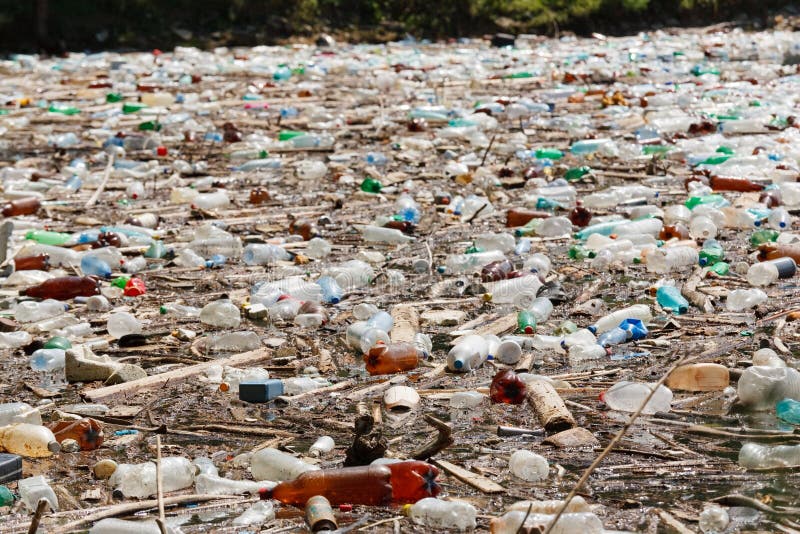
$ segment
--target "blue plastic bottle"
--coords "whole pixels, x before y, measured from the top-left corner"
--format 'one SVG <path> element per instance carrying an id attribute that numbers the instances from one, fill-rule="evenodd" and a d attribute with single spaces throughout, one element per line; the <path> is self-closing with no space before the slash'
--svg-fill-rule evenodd
<path id="1" fill-rule="evenodd" d="M 673 286 L 663 286 L 658 288 L 656 296 L 658 304 L 663 308 L 671 310 L 676 315 L 682 314 L 688 312 L 689 302 L 681 294 L 677 288 Z"/>
<path id="2" fill-rule="evenodd" d="M 112 272 L 111 268 L 108 263 L 96 256 L 85 256 L 81 259 L 80 268 L 83 274 L 89 276 L 96 276 L 104 278 L 108 278 L 111 276 Z"/>
<path id="3" fill-rule="evenodd" d="M 776 413 L 778 418 L 790 424 L 800 424 L 800 401 L 788 398 L 786 398 L 778 402 L 776 406 Z"/>

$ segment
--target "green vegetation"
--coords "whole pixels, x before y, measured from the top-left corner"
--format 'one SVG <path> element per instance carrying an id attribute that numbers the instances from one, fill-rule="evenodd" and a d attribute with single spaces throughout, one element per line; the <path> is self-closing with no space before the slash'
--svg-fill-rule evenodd
<path id="1" fill-rule="evenodd" d="M 450 0 L 436 2 L 425 0 L 94 0 L 81 0 L 0 0 L 0 48 L 7 51 L 47 49 L 52 51 L 82 49 L 171 47 L 177 44 L 208 46 L 219 44 L 243 44 L 275 43 L 288 36 L 311 36 L 320 31 L 328 31 L 350 39 L 381 40 L 401 38 L 407 33 L 421 37 L 442 38 L 475 35 L 497 31 L 555 34 L 567 30 L 586 35 L 594 31 L 612 34 L 629 33 L 655 27 L 698 25 L 733 19 L 764 25 L 775 10 L 792 5 L 792 0 Z"/>

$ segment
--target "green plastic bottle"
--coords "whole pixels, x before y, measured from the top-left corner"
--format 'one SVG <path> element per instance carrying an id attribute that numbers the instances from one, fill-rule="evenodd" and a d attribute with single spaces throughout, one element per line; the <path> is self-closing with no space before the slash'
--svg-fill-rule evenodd
<path id="1" fill-rule="evenodd" d="M 77 108 L 69 106 L 64 106 L 53 104 L 51 104 L 48 109 L 49 112 L 60 113 L 69 116 L 75 115 L 80 113 L 80 110 Z"/>
<path id="2" fill-rule="evenodd" d="M 729 264 L 723 261 L 720 261 L 713 264 L 709 269 L 709 271 L 714 273 L 720 276 L 726 276 L 729 272 L 730 268 Z"/>
<path id="3" fill-rule="evenodd" d="M 714 239 L 709 239 L 704 242 L 699 254 L 699 264 L 702 266 L 710 266 L 720 261 L 724 258 L 724 250 L 719 242 Z"/>
<path id="4" fill-rule="evenodd" d="M 729 205 L 729 203 L 722 195 L 715 194 L 691 197 L 684 203 L 686 207 L 691 210 L 700 205 L 707 205 L 716 208 L 720 208 Z"/>
<path id="5" fill-rule="evenodd" d="M 278 137 L 279 141 L 287 141 L 299 136 L 305 135 L 305 132 L 297 131 L 285 130 L 281 130 Z"/>
<path id="6" fill-rule="evenodd" d="M 732 155 L 734 154 L 734 150 L 732 148 L 725 146 L 721 146 L 716 149 L 716 153 Z"/>
<path id="7" fill-rule="evenodd" d="M 546 149 L 537 149 L 535 152 L 535 157 L 538 159 L 548 159 L 557 160 L 563 158 L 563 152 L 557 149 L 548 148 Z"/>
<path id="8" fill-rule="evenodd" d="M 581 245 L 572 245 L 569 249 L 568 253 L 569 259 L 580 260 L 586 259 L 589 255 L 589 251 Z"/>
<path id="9" fill-rule="evenodd" d="M 14 495 L 6 486 L 0 485 L 0 507 L 11 506 L 14 502 Z"/>
<path id="10" fill-rule="evenodd" d="M 382 184 L 377 180 L 371 177 L 366 177 L 360 186 L 361 190 L 368 193 L 379 193 L 382 188 Z"/>
<path id="11" fill-rule="evenodd" d="M 543 197 L 537 198 L 536 207 L 537 210 L 543 210 L 550 211 L 561 208 L 565 208 L 562 204 L 554 200 Z"/>
<path id="12" fill-rule="evenodd" d="M 25 234 L 25 238 L 45 245 L 62 246 L 70 240 L 72 236 L 69 234 L 43 230 L 31 230 Z"/>
<path id="13" fill-rule="evenodd" d="M 775 230 L 771 229 L 763 229 L 752 232 L 749 242 L 752 247 L 757 247 L 762 244 L 770 242 L 775 242 L 779 236 L 779 232 Z"/>
<path id="14" fill-rule="evenodd" d="M 717 165 L 726 162 L 732 156 L 728 154 L 721 154 L 716 156 L 711 156 L 704 160 L 701 164 L 708 165 Z"/>
<path id="15" fill-rule="evenodd" d="M 139 124 L 137 129 L 140 131 L 160 131 L 162 127 L 161 123 L 157 121 L 147 121 Z"/>
<path id="16" fill-rule="evenodd" d="M 518 311 L 517 318 L 517 324 L 519 333 L 532 334 L 535 332 L 536 326 L 536 320 L 534 314 L 530 311 L 526 310 Z"/>
<path id="17" fill-rule="evenodd" d="M 117 103 L 122 101 L 124 97 L 121 93 L 108 93 L 106 96 L 106 102 L 109 103 Z"/>
<path id="18" fill-rule="evenodd" d="M 72 345 L 70 341 L 64 337 L 58 336 L 54 336 L 47 341 L 44 345 L 44 349 L 59 349 L 66 350 L 72 348 Z"/>
<path id="19" fill-rule="evenodd" d="M 116 278 L 111 281 L 111 285 L 119 288 L 124 289 L 130 279 L 129 277 L 121 276 Z"/>
<path id="20" fill-rule="evenodd" d="M 577 167 L 571 168 L 565 173 L 564 178 L 568 181 L 579 180 L 591 172 L 591 168 L 587 166 Z"/>
<path id="21" fill-rule="evenodd" d="M 123 103 L 122 110 L 123 114 L 130 114 L 138 112 L 147 107 L 145 104 L 139 103 Z"/>

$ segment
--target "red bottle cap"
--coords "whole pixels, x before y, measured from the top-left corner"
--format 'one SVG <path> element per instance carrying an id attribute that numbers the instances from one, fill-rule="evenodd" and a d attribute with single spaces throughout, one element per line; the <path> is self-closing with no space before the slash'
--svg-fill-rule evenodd
<path id="1" fill-rule="evenodd" d="M 144 281 L 138 278 L 131 278 L 126 284 L 124 291 L 124 296 L 133 296 L 133 297 L 142 295 L 146 293 L 146 287 Z"/>
<path id="2" fill-rule="evenodd" d="M 168 152 L 166 147 L 164 146 L 158 146 L 156 151 L 158 156 L 162 156 L 160 157 L 166 156 Z"/>

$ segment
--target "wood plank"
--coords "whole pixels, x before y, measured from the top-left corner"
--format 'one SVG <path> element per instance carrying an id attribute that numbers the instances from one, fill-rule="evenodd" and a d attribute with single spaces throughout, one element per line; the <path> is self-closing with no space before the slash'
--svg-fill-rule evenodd
<path id="1" fill-rule="evenodd" d="M 505 488 L 491 480 L 481 475 L 472 472 L 449 462 L 442 460 L 433 460 L 432 463 L 450 475 L 475 488 L 485 493 L 497 493 L 506 492 Z"/>
<path id="2" fill-rule="evenodd" d="M 181 381 L 205 372 L 209 367 L 217 365 L 234 367 L 251 365 L 272 358 L 272 350 L 267 348 L 261 348 L 255 350 L 223 358 L 184 367 L 163 373 L 124 383 L 80 392 L 83 397 L 93 402 L 100 402 L 115 396 L 152 390 L 171 382 Z"/>

